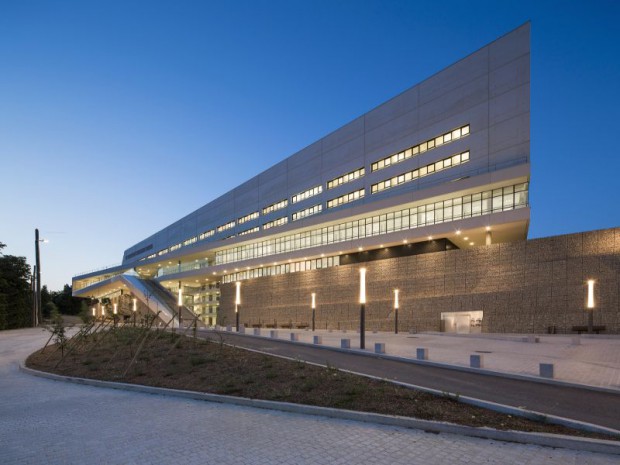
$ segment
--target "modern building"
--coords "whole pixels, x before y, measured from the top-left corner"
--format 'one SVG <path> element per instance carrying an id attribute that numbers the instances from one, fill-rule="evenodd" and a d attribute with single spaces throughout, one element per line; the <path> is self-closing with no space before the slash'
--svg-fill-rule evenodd
<path id="1" fill-rule="evenodd" d="M 569 284 L 563 284 L 564 305 L 551 299 L 548 303 L 559 312 L 571 307 L 574 319 L 541 318 L 540 309 L 544 302 L 532 298 L 527 252 L 547 240 L 527 241 L 530 212 L 529 198 L 530 166 L 530 27 L 529 22 L 347 124 L 151 236 L 126 249 L 120 266 L 79 275 L 73 279 L 74 295 L 112 299 L 127 313 L 135 300 L 144 311 L 159 312 L 161 321 L 176 320 L 180 308 L 183 321 L 198 315 L 204 324 L 234 324 L 237 316 L 243 325 L 308 326 L 311 293 L 315 294 L 318 327 L 338 329 L 355 328 L 359 323 L 357 296 L 361 266 L 368 270 L 368 326 L 378 330 L 393 327 L 393 289 L 400 288 L 402 330 L 514 331 L 571 330 L 567 326 L 583 324 L 584 313 L 581 296 L 568 304 Z M 616 265 L 614 298 L 605 302 L 616 322 L 605 321 L 608 330 L 618 330 L 618 269 Z M 576 278 L 576 294 L 583 296 L 586 269 Z M 618 247 L 610 251 L 617 261 Z M 554 264 L 549 275 L 558 276 Z M 536 260 L 546 254 L 539 249 Z"/>

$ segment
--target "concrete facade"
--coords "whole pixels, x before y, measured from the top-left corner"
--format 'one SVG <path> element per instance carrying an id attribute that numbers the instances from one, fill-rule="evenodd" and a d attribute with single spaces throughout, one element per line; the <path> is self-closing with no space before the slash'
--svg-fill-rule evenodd
<path id="1" fill-rule="evenodd" d="M 399 325 L 402 331 L 439 331 L 441 312 L 483 311 L 482 332 L 545 333 L 553 326 L 558 333 L 570 333 L 573 326 L 587 325 L 586 302 L 586 280 L 595 279 L 595 299 L 594 324 L 606 326 L 606 333 L 620 333 L 620 228 L 553 237 L 381 260 L 318 270 L 247 280 L 242 282 L 240 321 L 247 324 L 308 324 L 311 319 L 311 293 L 316 292 L 316 328 L 356 330 L 359 326 L 359 268 L 367 268 L 366 330 L 393 330 L 393 289 L 400 289 Z M 231 283 L 221 286 L 220 323 L 234 322 L 235 285 Z"/>

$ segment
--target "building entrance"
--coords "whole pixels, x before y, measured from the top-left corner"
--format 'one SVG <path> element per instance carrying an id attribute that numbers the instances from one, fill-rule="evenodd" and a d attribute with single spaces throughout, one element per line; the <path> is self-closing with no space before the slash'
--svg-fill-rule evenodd
<path id="1" fill-rule="evenodd" d="M 481 332 L 483 317 L 483 311 L 471 311 L 467 312 L 441 312 L 441 332 L 462 334 L 479 333 Z"/>

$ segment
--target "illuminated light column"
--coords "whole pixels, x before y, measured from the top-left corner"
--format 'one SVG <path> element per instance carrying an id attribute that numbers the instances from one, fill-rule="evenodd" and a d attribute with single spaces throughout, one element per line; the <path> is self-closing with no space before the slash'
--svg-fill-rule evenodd
<path id="1" fill-rule="evenodd" d="M 241 304 L 241 299 L 240 288 L 241 284 L 238 280 L 236 283 L 236 292 L 235 303 L 236 325 L 236 331 L 239 332 L 239 312 Z"/>
<path id="2" fill-rule="evenodd" d="M 96 317 L 96 307 L 93 307 L 92 310 L 92 316 L 95 317 Z"/>
<path id="3" fill-rule="evenodd" d="M 105 304 L 102 303 L 101 306 L 101 314 L 103 320 L 105 317 Z"/>
<path id="4" fill-rule="evenodd" d="M 359 298 L 360 306 L 360 349 L 365 349 L 365 315 L 366 293 L 366 268 L 360 268 L 360 294 Z"/>
<path id="5" fill-rule="evenodd" d="M 394 306 L 395 318 L 394 323 L 395 321 L 395 334 L 398 334 L 398 320 L 399 300 L 399 291 L 398 289 L 394 289 Z"/>
<path id="6" fill-rule="evenodd" d="M 117 310 L 117 303 L 114 303 L 113 306 L 113 316 L 114 326 L 116 327 L 118 319 Z"/>
<path id="7" fill-rule="evenodd" d="M 133 309 L 132 307 L 133 313 L 133 325 L 134 327 L 136 326 L 136 322 L 137 304 L 137 299 L 135 298 L 133 298 Z"/>
<path id="8" fill-rule="evenodd" d="M 594 285 L 595 281 L 590 278 L 587 282 L 587 300 L 586 307 L 588 314 L 588 333 L 593 333 L 593 314 L 595 306 L 594 297 Z"/>
<path id="9" fill-rule="evenodd" d="M 183 301 L 183 295 L 182 284 L 180 280 L 179 282 L 178 297 L 178 315 L 179 327 L 181 327 L 182 319 L 181 313 L 182 309 Z M 180 260 L 179 262 L 179 268 L 180 266 Z"/>
<path id="10" fill-rule="evenodd" d="M 487 225 L 486 230 L 485 239 L 485 243 L 487 246 L 492 244 L 492 236 L 491 227 Z"/>
<path id="11" fill-rule="evenodd" d="M 113 306 L 113 314 L 116 315 L 117 315 L 118 311 L 117 313 L 117 303 L 114 303 Z"/>
<path id="12" fill-rule="evenodd" d="M 312 319 L 312 331 L 315 331 L 315 319 L 316 299 L 316 293 L 312 293 L 311 295 L 311 299 Z"/>

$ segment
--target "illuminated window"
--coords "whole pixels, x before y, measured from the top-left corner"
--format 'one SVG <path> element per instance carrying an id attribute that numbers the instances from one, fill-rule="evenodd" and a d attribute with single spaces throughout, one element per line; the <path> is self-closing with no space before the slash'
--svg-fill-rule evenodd
<path id="1" fill-rule="evenodd" d="M 214 235 L 216 230 L 212 229 L 211 230 L 204 232 L 199 235 L 199 240 L 203 240 Z"/>
<path id="2" fill-rule="evenodd" d="M 252 213 L 251 213 L 242 217 L 237 220 L 238 222 L 238 224 L 242 224 L 248 221 L 255 219 L 259 217 L 259 212 L 257 211 Z"/>
<path id="3" fill-rule="evenodd" d="M 470 131 L 470 125 L 466 125 L 461 127 L 407 149 L 375 162 L 371 166 L 371 171 L 376 171 L 387 167 L 418 155 L 432 149 L 469 135 Z"/>
<path id="4" fill-rule="evenodd" d="M 327 203 L 327 208 L 333 208 L 359 199 L 364 197 L 365 193 L 365 189 L 362 188 L 358 190 L 338 197 L 330 200 Z"/>
<path id="5" fill-rule="evenodd" d="M 257 232 L 259 231 L 259 227 L 258 226 L 253 228 L 239 232 L 238 235 L 240 236 Z"/>
<path id="6" fill-rule="evenodd" d="M 183 242 L 183 246 L 187 246 L 196 242 L 197 242 L 198 238 L 199 237 L 195 236 L 191 238 L 186 240 Z"/>
<path id="7" fill-rule="evenodd" d="M 371 190 L 372 194 L 380 192 L 434 173 L 455 166 L 465 163 L 469 161 L 469 151 L 467 151 L 436 162 L 396 176 L 372 185 Z"/>
<path id="8" fill-rule="evenodd" d="M 313 206 L 297 212 L 293 213 L 292 218 L 293 222 L 304 218 L 318 213 L 322 211 L 322 204 L 318 204 Z"/>
<path id="9" fill-rule="evenodd" d="M 265 215 L 274 211 L 280 210 L 281 209 L 287 207 L 288 203 L 288 199 L 285 199 L 280 201 L 263 208 L 262 212 L 264 216 Z"/>
<path id="10" fill-rule="evenodd" d="M 346 174 L 333 179 L 327 183 L 327 189 L 331 189 L 343 184 L 350 182 L 364 176 L 365 172 L 365 168 L 364 167 L 357 169 Z"/>
<path id="11" fill-rule="evenodd" d="M 232 228 L 235 227 L 235 222 L 234 220 L 232 221 L 227 223 L 216 228 L 218 233 Z"/>
<path id="12" fill-rule="evenodd" d="M 321 185 L 319 185 L 306 190 L 293 196 L 292 197 L 291 202 L 294 204 L 301 201 L 312 197 L 321 193 L 323 189 Z"/>
<path id="13" fill-rule="evenodd" d="M 263 229 L 268 229 L 274 227 L 283 225 L 288 223 L 288 217 L 285 216 L 263 224 Z"/>
<path id="14" fill-rule="evenodd" d="M 329 256 L 310 260 L 266 266 L 224 275 L 222 281 L 225 283 L 229 283 L 266 276 L 272 276 L 290 273 L 300 272 L 337 266 L 340 264 L 340 256 Z"/>

